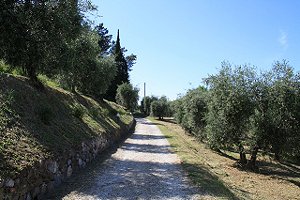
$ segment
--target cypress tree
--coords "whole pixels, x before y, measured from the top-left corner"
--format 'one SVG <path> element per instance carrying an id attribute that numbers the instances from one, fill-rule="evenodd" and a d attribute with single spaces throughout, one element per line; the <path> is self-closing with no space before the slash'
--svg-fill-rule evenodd
<path id="1" fill-rule="evenodd" d="M 129 74 L 128 65 L 126 60 L 123 54 L 122 49 L 120 43 L 119 31 L 118 29 L 117 40 L 114 48 L 114 52 L 113 53 L 115 58 L 115 62 L 117 67 L 117 72 L 115 77 L 106 93 L 105 97 L 107 100 L 116 101 L 115 97 L 116 97 L 117 90 L 118 86 L 122 84 L 123 83 L 129 83 Z"/>

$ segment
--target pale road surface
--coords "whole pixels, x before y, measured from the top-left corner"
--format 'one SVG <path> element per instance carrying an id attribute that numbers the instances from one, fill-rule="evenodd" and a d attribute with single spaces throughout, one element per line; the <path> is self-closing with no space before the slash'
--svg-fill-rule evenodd
<path id="1" fill-rule="evenodd" d="M 81 177 L 81 186 L 71 191 L 64 191 L 65 195 L 56 199 L 73 200 L 89 200 L 104 199 L 106 200 L 117 199 L 123 200 L 140 199 L 200 199 L 199 191 L 194 187 L 190 185 L 190 182 L 183 171 L 180 165 L 180 161 L 176 154 L 170 151 L 170 145 L 156 125 L 145 119 L 137 119 L 137 124 L 135 132 L 131 137 L 127 139 L 121 147 L 97 169 L 93 169 L 88 176 L 88 181 Z"/>

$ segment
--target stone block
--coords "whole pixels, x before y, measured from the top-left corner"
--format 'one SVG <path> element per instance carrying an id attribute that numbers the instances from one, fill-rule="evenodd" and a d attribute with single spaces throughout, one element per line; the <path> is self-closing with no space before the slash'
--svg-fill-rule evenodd
<path id="1" fill-rule="evenodd" d="M 15 181 L 13 179 L 9 178 L 5 180 L 4 185 L 6 187 L 10 187 L 10 188 L 14 187 L 15 183 Z"/>

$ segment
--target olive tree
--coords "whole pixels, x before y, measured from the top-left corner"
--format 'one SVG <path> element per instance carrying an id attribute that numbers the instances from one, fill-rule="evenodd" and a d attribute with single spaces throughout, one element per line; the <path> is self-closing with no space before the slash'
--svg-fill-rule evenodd
<path id="1" fill-rule="evenodd" d="M 244 146 L 248 136 L 248 124 L 251 116 L 254 110 L 254 104 L 252 96 L 252 88 L 255 78 L 255 73 L 253 69 L 247 66 L 237 66 L 234 68 L 227 62 L 223 62 L 220 72 L 216 75 L 212 75 L 205 80 L 209 88 L 209 95 L 207 121 L 207 126 L 206 128 L 210 145 L 214 148 L 222 148 L 235 147 L 239 149 L 240 155 L 240 163 L 243 165 L 247 163 Z"/>
<path id="2" fill-rule="evenodd" d="M 158 117 L 160 119 L 164 119 L 162 118 L 168 115 L 168 111 L 170 110 L 168 101 L 166 97 L 164 96 L 159 99 L 152 102 L 150 107 L 151 109 L 151 115 L 155 117 Z"/>
<path id="3" fill-rule="evenodd" d="M 125 107 L 131 111 L 132 112 L 137 108 L 138 100 L 139 97 L 138 94 L 139 91 L 138 88 L 134 88 L 130 83 L 124 83 L 120 85 L 119 85 L 117 89 L 116 99 L 118 104 L 119 104 Z"/>
<path id="4" fill-rule="evenodd" d="M 204 140 L 206 136 L 204 132 L 204 128 L 206 124 L 205 120 L 205 116 L 207 111 L 207 107 L 206 103 L 207 99 L 206 100 L 207 91 L 204 87 L 200 87 L 192 90 L 189 90 L 186 95 L 177 100 L 172 103 L 173 107 L 175 120 L 187 131 L 190 133 L 192 133 L 198 137 Z"/>
<path id="5" fill-rule="evenodd" d="M 284 59 L 282 62 L 275 62 L 271 71 L 262 74 L 257 84 L 255 96 L 255 100 L 256 104 L 255 108 L 255 112 L 252 119 L 253 121 L 252 125 L 256 138 L 258 146 L 269 152 L 275 153 L 275 159 L 280 159 L 281 155 L 299 156 L 299 138 L 300 119 L 299 114 L 300 108 L 299 75 L 295 75 L 292 69 Z"/>

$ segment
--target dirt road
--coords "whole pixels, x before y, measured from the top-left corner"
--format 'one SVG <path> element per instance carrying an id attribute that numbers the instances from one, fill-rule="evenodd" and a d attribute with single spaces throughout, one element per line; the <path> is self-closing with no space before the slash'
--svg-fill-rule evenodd
<path id="1" fill-rule="evenodd" d="M 156 125 L 145 119 L 137 119 L 137 125 L 135 133 L 125 141 L 123 145 L 108 159 L 100 165 L 92 169 L 78 180 L 69 183 L 68 189 L 63 189 L 64 196 L 56 197 L 58 199 L 70 200 L 72 199 L 85 200 L 108 199 L 186 199 L 196 199 L 200 198 L 197 189 L 190 185 L 189 181 L 180 167 L 177 155 L 171 152 L 169 144 Z M 71 186 L 70 185 L 75 185 L 73 190 Z"/>

